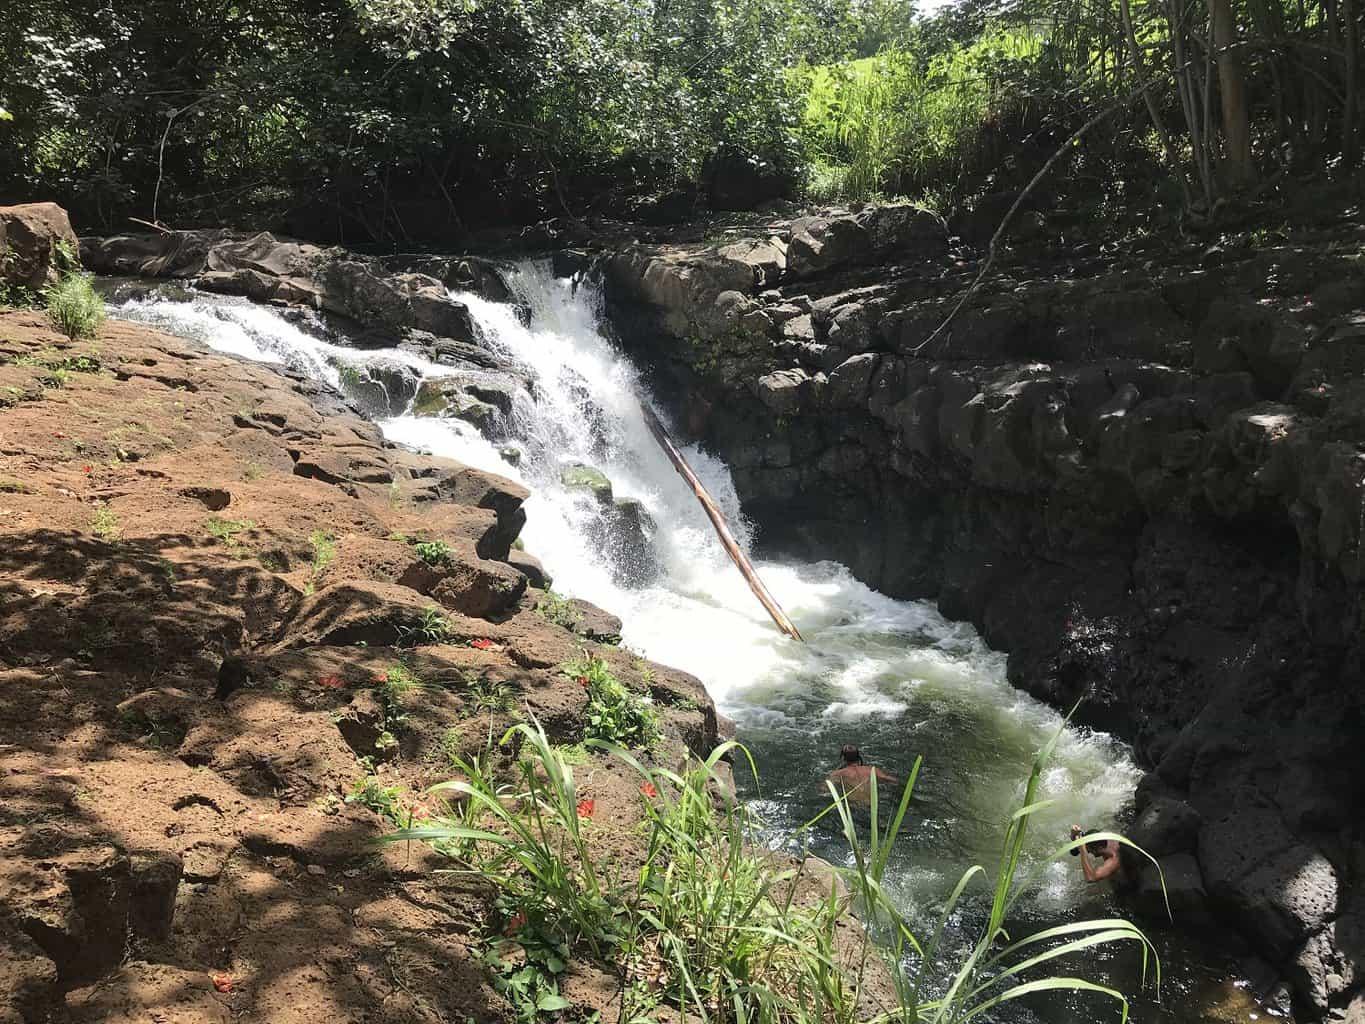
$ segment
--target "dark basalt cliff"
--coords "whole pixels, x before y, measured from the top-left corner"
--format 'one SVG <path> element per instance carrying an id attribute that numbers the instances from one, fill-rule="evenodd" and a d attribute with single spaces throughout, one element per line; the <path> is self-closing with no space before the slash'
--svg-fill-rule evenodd
<path id="1" fill-rule="evenodd" d="M 1132 834 L 1162 859 L 1178 923 L 1201 920 L 1210 908 L 1289 978 L 1303 1011 L 1339 1017 L 1365 1010 L 1365 691 L 1362 687 L 1361 582 L 1365 567 L 1365 231 L 1347 226 L 1330 235 L 1212 247 L 1135 246 L 1118 255 L 1034 235 L 932 344 L 924 345 L 976 271 L 935 219 L 904 206 L 804 218 L 722 247 L 634 247 L 597 262 L 622 343 L 650 366 L 683 431 L 724 456 L 767 549 L 843 560 L 866 582 L 892 595 L 936 598 L 945 614 L 974 622 L 992 645 L 1008 651 L 1011 681 L 1048 701 L 1129 738 L 1151 773 L 1140 789 Z M 1138 895 L 1160 893 L 1150 871 Z"/>

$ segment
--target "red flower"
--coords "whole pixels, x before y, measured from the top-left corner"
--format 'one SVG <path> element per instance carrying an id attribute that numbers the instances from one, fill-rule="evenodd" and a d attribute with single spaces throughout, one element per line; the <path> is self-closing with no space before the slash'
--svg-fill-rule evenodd
<path id="1" fill-rule="evenodd" d="M 214 989 L 221 993 L 229 993 L 233 991 L 234 982 L 230 975 L 226 973 L 217 973 L 210 976 Z"/>
<path id="2" fill-rule="evenodd" d="M 527 918 L 524 912 L 518 911 L 507 923 L 503 931 L 504 936 L 511 937 L 520 931 L 527 924 Z"/>
<path id="3" fill-rule="evenodd" d="M 388 683 L 388 671 L 375 673 L 376 680 L 381 683 Z"/>
<path id="4" fill-rule="evenodd" d="M 584 689 L 590 689 L 590 680 L 585 676 L 578 676 L 575 681 Z"/>
<path id="5" fill-rule="evenodd" d="M 344 687 L 344 682 L 338 675 L 332 674 L 319 678 L 317 681 L 319 686 L 329 689 L 335 689 Z"/>
<path id="6" fill-rule="evenodd" d="M 645 782 L 640 788 L 641 794 L 648 798 L 655 798 L 659 795 L 657 789 L 652 782 Z"/>
<path id="7" fill-rule="evenodd" d="M 578 802 L 576 810 L 579 817 L 587 818 L 591 818 L 595 809 L 595 801 L 592 799 L 583 799 Z"/>
<path id="8" fill-rule="evenodd" d="M 479 650 L 487 650 L 493 647 L 494 643 L 491 639 L 485 638 L 477 638 L 469 641 L 470 646 Z"/>
<path id="9" fill-rule="evenodd" d="M 89 474 L 93 472 L 93 466 L 89 465 L 85 465 L 82 467 L 85 474 Z"/>

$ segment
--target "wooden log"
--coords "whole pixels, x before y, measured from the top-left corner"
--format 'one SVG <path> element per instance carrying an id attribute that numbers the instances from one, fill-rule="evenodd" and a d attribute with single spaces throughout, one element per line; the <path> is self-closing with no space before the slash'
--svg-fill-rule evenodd
<path id="1" fill-rule="evenodd" d="M 804 642 L 800 632 L 773 598 L 736 541 L 717 505 L 671 440 L 664 426 L 648 406 L 640 403 L 646 424 L 676 470 L 690 486 L 713 526 L 724 549 L 744 577 L 750 588 L 781 631 L 793 639 Z"/>

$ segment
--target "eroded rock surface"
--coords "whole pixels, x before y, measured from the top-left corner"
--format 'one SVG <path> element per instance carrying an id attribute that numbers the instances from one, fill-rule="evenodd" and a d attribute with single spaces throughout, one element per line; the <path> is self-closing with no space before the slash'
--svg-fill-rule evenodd
<path id="1" fill-rule="evenodd" d="M 1125 735 L 1154 774 L 1138 795 L 1138 827 L 1171 872 L 1187 922 L 1215 912 L 1293 980 L 1308 1014 L 1344 1013 L 1363 977 L 1360 913 L 1365 874 L 1365 689 L 1361 586 L 1365 570 L 1365 236 L 1358 230 L 1289 240 L 1274 247 L 1161 248 L 1148 240 L 1109 257 L 1038 234 L 936 335 L 976 271 L 975 253 L 949 248 L 932 218 L 904 206 L 807 216 L 724 246 L 636 246 L 603 256 L 597 267 L 621 341 L 648 365 L 675 409 L 677 429 L 727 458 L 739 494 L 769 550 L 843 561 L 865 582 L 895 596 L 936 598 L 945 615 L 974 622 L 992 645 L 1008 651 L 1010 680 L 1064 710 L 1083 697 L 1079 717 Z M 1150 906 L 1152 879 L 1139 880 Z"/>
<path id="2" fill-rule="evenodd" d="M 329 387 L 260 364 L 242 363 L 138 325 L 109 320 L 92 343 L 72 345 L 35 312 L 0 312 L 0 1022 L 139 1022 L 512 1021 L 512 1010 L 490 987 L 478 950 L 494 892 L 462 875 L 432 875 L 433 855 L 415 847 L 375 845 L 397 818 L 432 814 L 425 788 L 452 777 L 456 757 L 516 757 L 514 748 L 486 748 L 520 718 L 533 715 L 559 743 L 582 740 L 587 695 L 561 668 L 586 650 L 600 654 L 623 683 L 654 698 L 666 736 L 657 751 L 671 766 L 690 743 L 708 753 L 716 741 L 715 708 L 696 679 L 598 642 L 620 632 L 618 619 L 579 604 L 570 629 L 535 611 L 547 579 L 536 561 L 512 547 L 525 521 L 526 489 L 496 475 L 393 447 Z M 578 782 L 598 808 L 601 841 L 628 845 L 643 813 L 638 778 L 604 759 Z M 609 1007 L 586 1000 L 583 1015 Z"/>

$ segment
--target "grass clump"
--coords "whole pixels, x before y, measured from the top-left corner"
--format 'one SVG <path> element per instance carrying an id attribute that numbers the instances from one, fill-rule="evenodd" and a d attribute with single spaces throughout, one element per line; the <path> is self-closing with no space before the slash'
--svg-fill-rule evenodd
<path id="1" fill-rule="evenodd" d="M 32 489 L 26 484 L 20 481 L 8 478 L 0 478 L 0 493 L 19 494 L 27 494 L 32 492 Z"/>
<path id="2" fill-rule="evenodd" d="M 582 615 L 572 604 L 568 598 L 550 589 L 545 591 L 536 605 L 536 611 L 551 623 L 573 631 L 582 622 Z"/>
<path id="3" fill-rule="evenodd" d="M 89 276 L 72 272 L 47 291 L 45 297 L 48 316 L 55 327 L 72 340 L 92 339 L 105 318 L 104 302 L 94 290 Z"/>
<path id="4" fill-rule="evenodd" d="M 399 626 L 400 643 L 406 646 L 435 645 L 447 643 L 452 637 L 454 633 L 448 620 L 440 610 L 434 606 L 428 606 L 422 611 L 416 624 Z"/>
<path id="5" fill-rule="evenodd" d="M 657 712 L 645 698 L 629 689 L 616 678 L 605 661 L 598 657 L 586 654 L 562 667 L 563 673 L 581 684 L 588 692 L 587 722 L 584 732 L 585 738 L 638 747 L 647 746 L 659 736 Z"/>
<path id="6" fill-rule="evenodd" d="M 205 527 L 211 536 L 230 548 L 238 546 L 238 535 L 254 528 L 256 524 L 250 520 L 235 520 L 212 516 L 205 521 Z"/>
<path id="7" fill-rule="evenodd" d="M 389 841 L 423 841 L 498 887 L 501 935 L 484 958 L 526 1021 L 541 999 L 562 1010 L 556 980 L 573 957 L 588 957 L 617 974 L 623 995 L 622 1020 L 654 1019 L 662 1008 L 718 1024 L 850 1024 L 867 1018 L 861 988 L 878 959 L 894 981 L 898 1004 L 874 1020 L 918 1024 L 966 1024 L 1019 997 L 1043 991 L 1091 992 L 1116 1002 L 1127 1016 L 1127 997 L 1111 988 L 1057 972 L 1074 953 L 1123 940 L 1139 945 L 1145 969 L 1152 946 L 1135 926 L 1118 919 L 1078 921 L 1016 939 L 1003 925 L 1053 861 L 1084 841 L 1064 843 L 1042 864 L 1026 864 L 1022 854 L 1030 817 L 1041 808 L 1037 789 L 1052 743 L 1036 758 L 1020 808 L 1006 823 L 1001 859 L 993 882 L 979 865 L 969 869 L 941 907 L 937 927 L 928 937 L 917 936 L 883 886 L 885 869 L 909 811 L 919 762 L 897 801 L 880 817 L 875 779 L 871 790 L 870 827 L 864 837 L 844 796 L 831 785 L 831 805 L 806 827 L 832 814 L 849 848 L 843 886 L 809 883 L 811 864 L 807 854 L 790 861 L 767 854 L 756 823 L 743 803 L 713 801 L 719 759 L 735 751 L 753 767 L 747 751 L 732 742 L 679 772 L 647 768 L 619 746 L 591 740 L 640 774 L 644 863 L 623 873 L 606 868 L 592 843 L 594 802 L 579 791 L 572 767 L 536 722 L 509 729 L 502 742 L 520 738 L 523 754 L 511 783 L 502 784 L 478 761 L 456 762 L 467 781 L 444 783 L 432 792 L 455 792 L 463 799 L 458 818 L 434 817 L 420 827 L 398 830 Z M 980 928 L 966 944 L 942 940 L 964 894 L 975 886 L 988 898 Z M 851 910 L 868 922 L 867 931 L 846 928 Z"/>
<path id="8" fill-rule="evenodd" d="M 419 542 L 414 545 L 414 551 L 421 560 L 430 566 L 437 568 L 449 566 L 451 562 L 451 550 L 448 544 L 439 540 Z"/>

